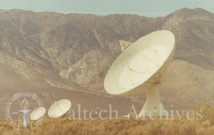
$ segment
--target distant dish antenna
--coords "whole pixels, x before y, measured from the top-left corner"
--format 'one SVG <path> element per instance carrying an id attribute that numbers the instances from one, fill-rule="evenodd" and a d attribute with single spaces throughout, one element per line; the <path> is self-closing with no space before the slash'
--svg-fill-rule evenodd
<path id="1" fill-rule="evenodd" d="M 46 109 L 44 107 L 40 107 L 36 109 L 31 112 L 30 117 L 31 120 L 38 120 L 44 116 L 46 111 Z"/>
<path id="2" fill-rule="evenodd" d="M 66 99 L 62 99 L 62 100 L 57 101 L 53 104 L 51 106 L 48 111 L 48 116 L 52 118 L 58 118 L 62 116 L 68 112 L 71 107 L 71 103 L 70 100 Z"/>
<path id="3" fill-rule="evenodd" d="M 175 38 L 173 33 L 165 30 L 160 30 L 162 31 L 157 31 L 143 37 L 139 39 L 128 47 L 127 49 L 122 52 L 122 53 L 114 62 L 106 75 L 104 82 L 104 87 L 107 93 L 115 95 L 127 93 L 135 92 L 146 89 L 147 91 L 147 99 L 138 117 L 146 116 L 150 115 L 146 112 L 153 112 L 151 116 L 159 116 L 160 112 L 167 112 L 163 106 L 159 95 L 159 91 L 160 81 L 161 77 L 166 70 L 173 55 L 174 50 L 175 46 Z M 160 110 L 162 106 L 162 111 Z"/>

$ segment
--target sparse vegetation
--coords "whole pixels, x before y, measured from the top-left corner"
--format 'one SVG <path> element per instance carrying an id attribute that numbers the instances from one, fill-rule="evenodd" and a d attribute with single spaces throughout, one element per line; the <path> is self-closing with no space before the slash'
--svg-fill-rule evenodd
<path id="1" fill-rule="evenodd" d="M 201 121 L 176 120 L 170 121 L 153 121 L 131 120 L 104 120 L 106 121 L 98 120 L 94 121 L 90 120 L 77 120 L 73 121 L 49 120 L 47 119 L 34 131 L 15 130 L 8 125 L 1 122 L 0 127 L 0 134 L 3 135 L 59 135 L 214 135 L 214 125 L 209 120 Z"/>
<path id="2" fill-rule="evenodd" d="M 124 119 L 116 120 L 95 120 L 97 121 L 89 120 L 64 120 L 66 121 L 61 120 L 45 119 L 41 125 L 33 131 L 14 130 L 8 123 L 4 121 L 0 122 L 0 134 L 3 135 L 214 135 L 214 123 L 213 118 L 211 114 L 214 114 L 214 108 L 208 105 L 200 104 L 194 109 L 199 109 L 203 108 L 203 114 L 204 120 L 199 120 L 191 121 L 186 119 L 180 120 L 161 120 L 157 121 L 145 120 L 146 121 L 140 120 L 122 120 Z"/>

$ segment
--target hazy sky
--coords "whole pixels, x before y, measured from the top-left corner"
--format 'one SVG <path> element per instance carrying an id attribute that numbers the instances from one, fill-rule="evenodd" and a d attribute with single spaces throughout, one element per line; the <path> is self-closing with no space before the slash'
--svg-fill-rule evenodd
<path id="1" fill-rule="evenodd" d="M 131 14 L 135 14 L 154 17 L 159 16 L 163 16 L 172 12 L 178 9 L 186 7 L 189 8 L 194 8 L 198 7 L 203 8 L 209 11 L 213 12 L 214 6 L 214 0 L 0 0 L 0 9 L 20 9 L 38 11 L 52 11 L 64 13 L 89 13 L 101 15 L 114 14 L 121 14 L 126 13 Z"/>

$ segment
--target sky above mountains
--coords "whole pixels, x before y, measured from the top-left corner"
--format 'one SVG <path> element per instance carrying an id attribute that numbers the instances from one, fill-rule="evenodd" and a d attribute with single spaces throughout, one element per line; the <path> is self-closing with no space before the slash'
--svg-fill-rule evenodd
<path id="1" fill-rule="evenodd" d="M 102 15 L 113 14 L 136 14 L 151 17 L 164 16 L 178 9 L 183 8 L 202 8 L 207 10 L 211 12 L 214 12 L 214 0 L 0 0 L 0 9 L 18 9 L 38 11 L 52 11 L 64 13 L 86 13 Z"/>

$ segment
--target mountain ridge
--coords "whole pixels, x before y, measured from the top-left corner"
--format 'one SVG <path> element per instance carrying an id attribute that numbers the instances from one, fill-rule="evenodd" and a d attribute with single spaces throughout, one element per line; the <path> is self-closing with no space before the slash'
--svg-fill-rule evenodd
<path id="1" fill-rule="evenodd" d="M 213 94 L 209 92 L 214 90 L 211 84 L 214 80 L 211 75 L 214 68 L 214 14 L 202 9 L 188 9 L 184 8 L 176 11 L 164 17 L 152 18 L 135 15 L 113 15 L 101 16 L 82 14 L 66 14 L 50 12 L 36 12 L 20 10 L 14 10 L 4 11 L 0 10 L 0 68 L 0 81 L 0 85 L 4 90 L 31 91 L 39 90 L 37 92 L 45 91 L 45 89 L 59 89 L 62 91 L 74 91 L 89 92 L 92 94 L 101 96 L 108 95 L 104 92 L 103 81 L 105 75 L 112 63 L 121 52 L 120 40 L 129 42 L 133 42 L 139 38 L 155 31 L 164 29 L 173 32 L 176 38 L 176 47 L 173 61 L 166 73 L 166 78 L 172 78 L 169 76 L 181 76 L 176 78 L 179 79 L 186 78 L 179 84 L 176 79 L 168 79 L 163 80 L 163 96 L 167 102 L 174 101 L 170 95 L 176 96 L 172 93 L 168 95 L 169 91 L 175 87 L 182 89 L 189 88 L 189 93 L 193 92 L 198 99 L 198 102 L 202 101 L 214 104 L 212 98 Z M 132 95 L 128 97 L 133 101 L 138 101 L 139 105 L 145 98 L 145 92 L 144 94 Z M 180 92 L 174 92 L 183 98 L 178 101 L 183 101 L 182 106 L 185 106 L 184 101 L 194 100 Z M 205 89 L 209 94 L 204 94 L 209 100 L 204 100 L 203 97 L 199 97 L 200 89 Z M 197 74 L 196 79 L 191 76 L 194 76 L 188 73 L 192 70 L 192 74 Z M 194 84 L 201 84 L 193 89 Z M 202 84 L 207 82 L 208 87 Z M 170 68 L 175 68 L 180 67 L 180 70 Z M 182 73 L 186 74 L 186 76 L 180 75 Z M 206 80 L 206 76 L 211 79 Z M 60 96 L 60 92 L 55 95 Z M 203 71 L 204 75 L 199 73 Z M 127 97 L 124 100 L 128 102 Z M 5 94 L 3 89 L 1 92 Z M 189 82 L 189 84 L 184 83 Z"/>

